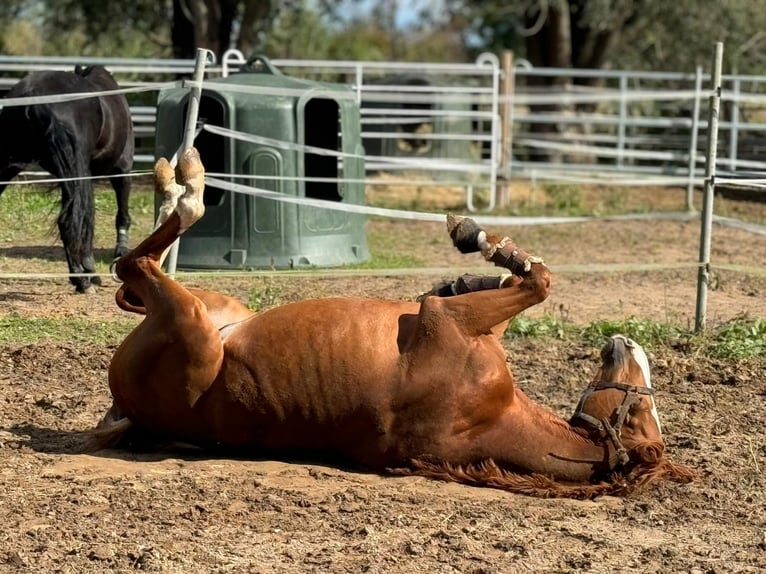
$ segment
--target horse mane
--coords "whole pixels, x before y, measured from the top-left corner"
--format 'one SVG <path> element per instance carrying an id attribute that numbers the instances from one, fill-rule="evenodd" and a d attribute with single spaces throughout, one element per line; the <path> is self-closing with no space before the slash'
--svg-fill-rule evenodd
<path id="1" fill-rule="evenodd" d="M 607 481 L 589 484 L 573 484 L 558 482 L 545 475 L 537 474 L 524 475 L 500 468 L 491 458 L 476 464 L 466 465 L 454 465 L 444 461 L 433 461 L 416 459 L 410 460 L 411 468 L 388 469 L 394 474 L 406 476 L 421 476 L 444 481 L 498 489 L 517 494 L 529 495 L 544 498 L 558 498 L 591 499 L 605 495 L 624 496 L 643 489 L 661 478 L 687 484 L 697 477 L 697 473 L 689 467 L 674 463 L 665 457 L 656 465 L 637 465 L 628 473 L 615 472 L 610 475 Z"/>

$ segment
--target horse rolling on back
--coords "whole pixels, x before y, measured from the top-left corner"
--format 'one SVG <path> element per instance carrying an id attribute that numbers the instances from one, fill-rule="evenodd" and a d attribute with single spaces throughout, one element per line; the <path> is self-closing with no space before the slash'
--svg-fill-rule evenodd
<path id="1" fill-rule="evenodd" d="M 117 238 L 114 256 L 119 257 L 128 252 L 128 234 L 131 221 L 128 206 L 131 183 L 129 177 L 122 177 L 132 169 L 134 150 L 133 126 L 127 99 L 121 94 L 53 103 L 46 103 L 3 107 L 0 113 L 0 195 L 11 180 L 30 164 L 36 163 L 56 177 L 67 180 L 61 182 L 61 208 L 57 223 L 67 260 L 71 281 L 79 292 L 87 292 L 93 284 L 101 285 L 98 276 L 88 277 L 96 271 L 93 250 L 95 211 L 92 176 L 108 176 L 117 198 L 116 232 Z M 119 89 L 118 84 L 103 66 L 77 67 L 72 71 L 37 71 L 22 79 L 7 93 L 6 98 L 12 98 L 102 91 Z"/>
<path id="2" fill-rule="evenodd" d="M 235 299 L 219 293 L 188 288 L 161 272 L 162 260 L 175 239 L 203 216 L 204 167 L 195 148 L 182 153 L 175 171 L 164 158 L 155 165 L 155 187 L 163 197 L 157 229 L 115 264 L 116 275 L 123 281 L 115 298 L 121 309 L 146 315 L 115 352 L 108 369 L 113 404 L 93 434 L 90 448 L 113 447 L 130 428 L 164 438 L 261 457 L 339 460 L 374 471 L 412 474 L 535 495 L 589 498 L 606 494 L 627 494 L 663 478 L 688 483 L 695 471 L 668 459 L 654 399 L 648 357 L 638 342 L 614 334 L 603 346 L 601 367 L 584 392 L 572 418 L 566 421 L 532 400 L 517 386 L 500 338 L 513 317 L 546 299 L 551 286 L 551 273 L 541 258 L 531 255 L 506 236 L 489 234 L 469 218 L 448 216 L 447 232 L 462 253 L 476 253 L 506 271 L 502 276 L 460 276 L 447 291 L 426 295 L 420 302 L 342 297 L 298 301 L 255 314 Z"/>

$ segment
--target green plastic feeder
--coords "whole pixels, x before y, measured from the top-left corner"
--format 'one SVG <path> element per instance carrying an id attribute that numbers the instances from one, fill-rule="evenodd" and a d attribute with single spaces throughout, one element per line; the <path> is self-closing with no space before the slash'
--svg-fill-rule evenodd
<path id="1" fill-rule="evenodd" d="M 219 179 L 275 192 L 290 197 L 320 199 L 331 203 L 364 205 L 365 201 L 363 149 L 361 143 L 359 108 L 349 87 L 338 84 L 308 81 L 285 76 L 262 57 L 251 58 L 239 73 L 205 82 L 199 105 L 199 122 L 275 140 L 256 143 L 228 138 L 202 130 L 194 141 L 207 173 Z M 366 215 L 291 203 L 229 191 L 206 185 L 204 198 L 206 209 L 204 217 L 184 233 L 180 241 L 177 263 L 178 268 L 230 269 L 235 268 L 287 268 L 336 266 L 369 260 L 366 236 Z M 160 90 L 157 108 L 156 157 L 173 157 L 183 141 L 189 90 L 181 88 Z M 318 155 L 301 149 L 290 149 L 295 144 L 323 148 L 351 156 Z M 246 93 L 239 86 L 259 87 L 268 93 Z"/>

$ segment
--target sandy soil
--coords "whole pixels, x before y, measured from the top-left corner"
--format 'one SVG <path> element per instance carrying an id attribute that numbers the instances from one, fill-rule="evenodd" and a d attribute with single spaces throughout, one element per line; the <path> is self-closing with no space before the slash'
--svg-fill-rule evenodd
<path id="1" fill-rule="evenodd" d="M 285 572 L 476 573 L 537 572 L 687 572 L 692 573 L 763 572 L 766 564 L 766 378 L 766 357 L 737 362 L 696 356 L 682 341 L 650 352 L 667 447 L 672 457 L 699 470 L 701 479 L 689 485 L 665 484 L 627 498 L 602 497 L 593 501 L 545 500 L 417 478 L 382 476 L 315 463 L 226 459 L 164 445 L 139 445 L 85 455 L 78 451 L 84 436 L 110 403 L 105 377 L 114 348 L 107 345 L 50 342 L 0 345 L 0 572 Z M 691 324 L 694 317 L 698 222 L 650 222 L 505 229 L 531 251 L 544 255 L 556 275 L 553 295 L 529 315 L 552 314 L 578 323 L 633 316 Z M 247 301 L 255 292 L 268 306 L 314 295 L 357 294 L 405 299 L 414 297 L 443 275 L 480 268 L 480 261 L 454 253 L 440 225 L 370 221 L 370 232 L 393 232 L 435 271 L 375 276 L 255 277 L 186 277 L 183 282 L 224 290 Z M 506 343 L 519 384 L 533 399 L 568 417 L 599 358 L 596 347 L 552 339 L 538 340 L 509 339 Z M 764 317 L 766 237 L 726 228 L 715 228 L 715 289 L 709 294 L 708 319 L 713 325 L 741 314 Z M 110 281 L 93 296 L 75 295 L 65 281 L 7 280 L 0 282 L 0 315 L 81 317 L 94 320 L 126 316 L 113 304 L 114 285 Z M 62 270 L 63 260 L 57 247 L 0 244 L 5 270 L 28 269 L 30 253 L 40 271 Z M 733 271 L 725 265 L 748 266 L 752 273 Z"/>

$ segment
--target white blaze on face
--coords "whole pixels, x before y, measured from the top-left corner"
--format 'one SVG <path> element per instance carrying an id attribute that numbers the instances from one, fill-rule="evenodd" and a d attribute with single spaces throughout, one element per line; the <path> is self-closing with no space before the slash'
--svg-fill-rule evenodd
<path id="1" fill-rule="evenodd" d="M 642 371 L 647 388 L 652 388 L 649 362 L 645 352 L 640 345 L 631 339 L 627 339 L 628 343 L 628 347 L 634 359 L 640 367 Z M 658 429 L 661 434 L 662 430 L 653 396 L 649 396 L 652 406 L 651 413 L 657 423 Z"/>

